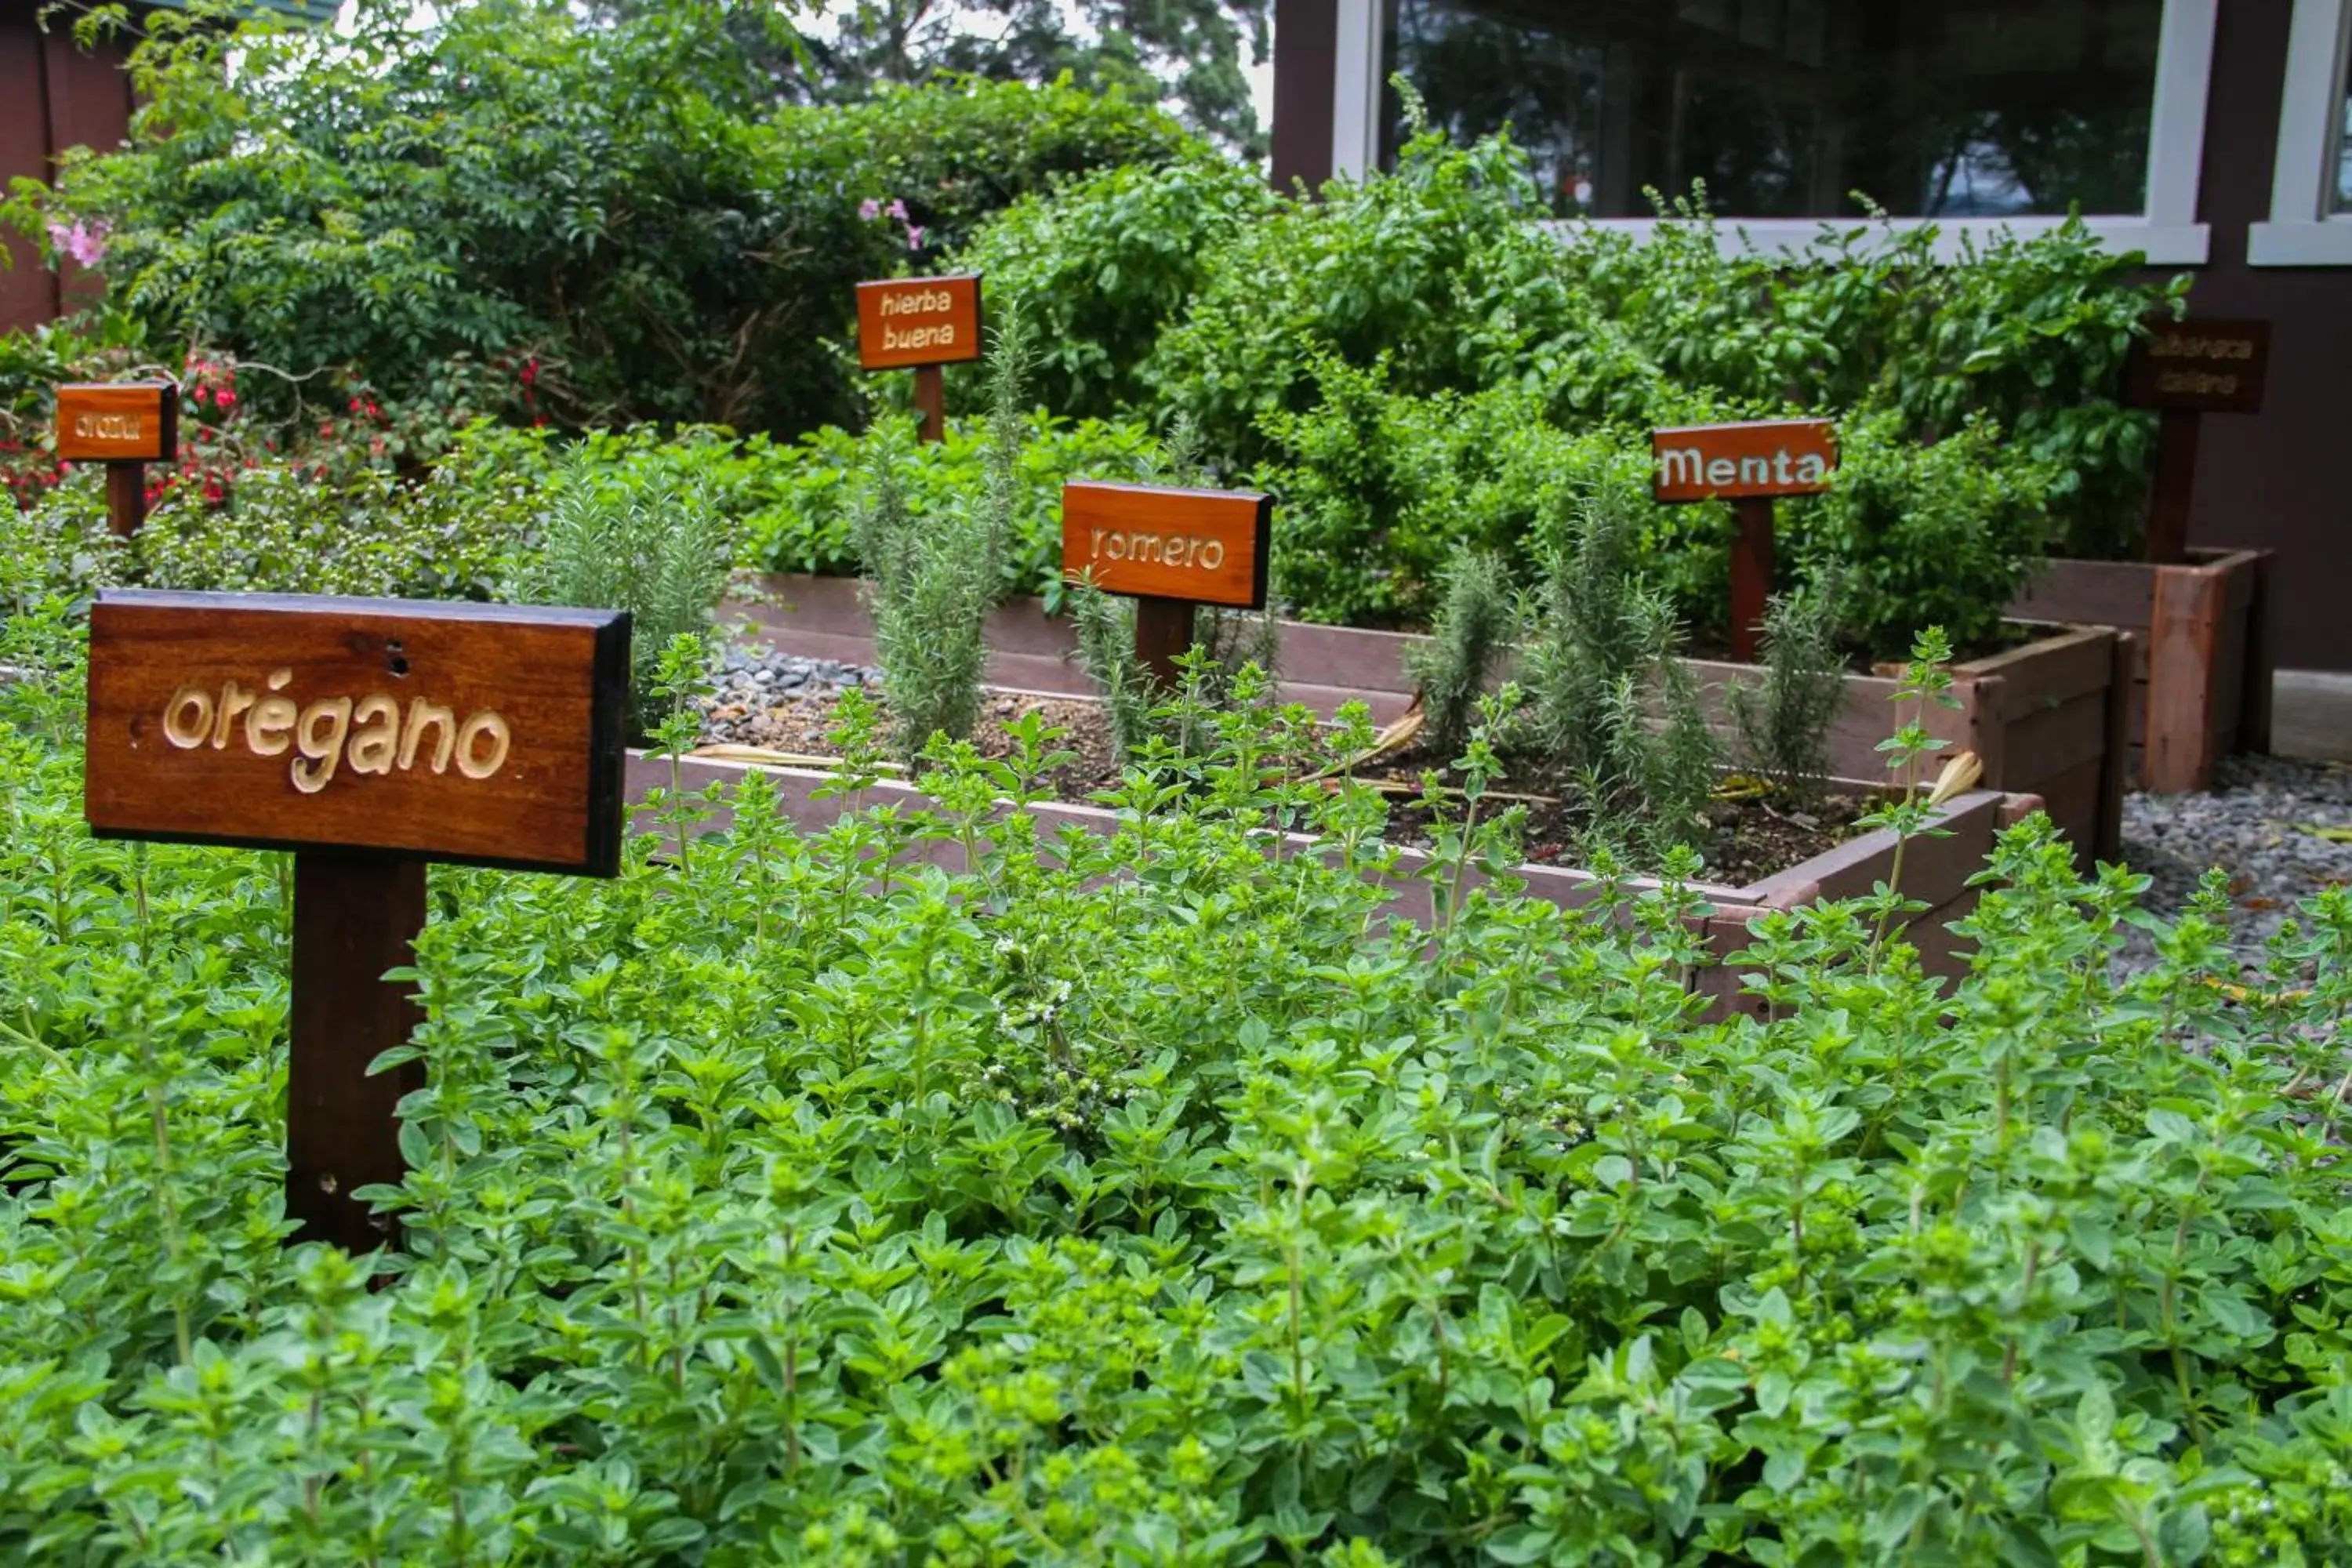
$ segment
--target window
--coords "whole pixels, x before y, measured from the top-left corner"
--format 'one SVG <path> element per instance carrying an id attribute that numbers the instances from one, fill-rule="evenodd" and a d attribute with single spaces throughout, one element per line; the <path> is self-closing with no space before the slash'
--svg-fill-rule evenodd
<path id="1" fill-rule="evenodd" d="M 1373 84 L 1401 74 L 1424 102 L 1431 122 L 1461 141 L 1510 124 L 1559 216 L 1637 224 L 1654 216 L 1648 189 L 1675 198 L 1704 181 L 1712 209 L 1742 223 L 1755 244 L 1809 244 L 1821 218 L 1857 216 L 1856 191 L 1899 219 L 1934 220 L 1951 236 L 1993 226 L 2045 227 L 2076 209 L 2158 262 L 2204 261 L 2207 237 L 2193 217 L 2216 0 L 1342 0 L 1341 16 L 1379 31 L 1358 53 L 1342 47 L 1342 72 L 1378 65 Z M 1334 131 L 1341 167 L 1392 159 L 1405 121 L 1394 89 L 1347 91 L 1338 100 L 1361 102 L 1372 123 Z"/>
<path id="2" fill-rule="evenodd" d="M 2352 93 L 2347 93 L 2347 50 L 2352 50 L 2352 24 L 2345 0 L 2297 0 L 2293 11 L 2269 221 L 2250 226 L 2249 261 L 2255 266 L 2352 265 Z"/>

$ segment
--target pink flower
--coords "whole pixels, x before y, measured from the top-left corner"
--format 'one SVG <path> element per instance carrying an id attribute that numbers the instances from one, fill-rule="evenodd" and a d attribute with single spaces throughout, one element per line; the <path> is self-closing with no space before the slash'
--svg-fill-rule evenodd
<path id="1" fill-rule="evenodd" d="M 910 251 L 918 251 L 921 249 L 926 231 L 921 226 L 910 226 L 907 228 L 908 244 Z"/>
<path id="2" fill-rule="evenodd" d="M 84 268 L 96 268 L 103 258 L 107 226 L 102 223 L 89 223 L 77 219 L 70 226 L 53 221 L 48 226 L 48 234 L 56 248 Z"/>
<path id="3" fill-rule="evenodd" d="M 868 198 L 859 203 L 858 213 L 861 220 L 867 222 L 875 221 L 881 214 L 881 205 L 877 199 Z"/>
<path id="4" fill-rule="evenodd" d="M 225 387 L 216 392 L 214 395 L 219 409 L 224 412 L 233 409 L 236 401 L 236 395 L 234 392 Z"/>
<path id="5" fill-rule="evenodd" d="M 886 210 L 888 216 L 902 223 L 908 220 L 908 215 L 903 200 L 894 198 L 888 205 Z"/>

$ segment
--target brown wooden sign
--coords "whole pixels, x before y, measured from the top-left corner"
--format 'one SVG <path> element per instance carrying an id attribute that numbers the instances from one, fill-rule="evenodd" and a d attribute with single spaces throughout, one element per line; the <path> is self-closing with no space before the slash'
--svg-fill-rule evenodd
<path id="1" fill-rule="evenodd" d="M 879 370 L 967 362 L 982 357 L 980 279 L 976 274 L 940 278 L 862 282 L 857 287 L 860 360 L 864 369 Z"/>
<path id="2" fill-rule="evenodd" d="M 510 868 L 611 876 L 618 872 L 629 623 L 622 612 L 304 596 L 105 590 L 91 611 L 85 815 L 100 836 L 301 848 L 359 849 Z"/>
<path id="3" fill-rule="evenodd" d="M 165 381 L 113 384 L 64 384 L 56 387 L 56 454 L 62 459 L 126 462 L 173 461 L 177 450 L 177 386 Z"/>
<path id="4" fill-rule="evenodd" d="M 1067 578 L 1088 574 L 1097 586 L 1114 594 L 1255 609 L 1265 605 L 1272 507 L 1270 497 L 1251 492 L 1232 492 L 1091 482 L 1066 484 L 1063 494 L 1063 568 Z"/>
<path id="5" fill-rule="evenodd" d="M 2259 413 L 2263 403 L 2271 337 L 2271 323 L 2264 321 L 2202 319 L 2150 322 L 2150 337 L 2135 342 L 2125 370 L 2123 395 L 2126 405 L 2146 408 L 2246 414 Z"/>
<path id="6" fill-rule="evenodd" d="M 1654 431 L 1654 500 L 1665 503 L 1811 494 L 1826 490 L 1838 460 L 1834 427 L 1827 421 L 1795 420 L 1751 422 Z"/>

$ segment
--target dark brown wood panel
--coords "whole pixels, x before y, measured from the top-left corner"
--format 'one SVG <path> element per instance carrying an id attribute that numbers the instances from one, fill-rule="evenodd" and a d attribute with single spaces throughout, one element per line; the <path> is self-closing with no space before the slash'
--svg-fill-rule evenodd
<path id="1" fill-rule="evenodd" d="M 42 36 L 30 9 L 0 16 L 0 179 L 49 178 L 49 140 L 44 106 Z M 53 319 L 58 311 L 57 279 L 43 262 L 38 247 L 26 238 L 12 235 L 6 238 L 7 265 L 0 269 L 0 330 L 27 330 Z"/>
<path id="2" fill-rule="evenodd" d="M 2267 321 L 2195 318 L 2152 324 L 2149 337 L 2136 343 L 2126 363 L 2123 399 L 2134 406 L 2211 413 L 2253 414 L 2261 411 L 2269 363 L 2272 325 Z"/>
<path id="3" fill-rule="evenodd" d="M 1265 604 L 1272 501 L 1262 494 L 1098 483 L 1071 483 L 1064 487 L 1063 567 L 1067 577 L 1090 574 L 1096 585 L 1110 593 L 1256 609 Z"/>
<path id="4" fill-rule="evenodd" d="M 620 612 L 316 597 L 106 591 L 92 610 L 85 814 L 100 835 L 300 848 L 368 849 L 512 868 L 614 875 L 618 862 L 629 618 Z"/>

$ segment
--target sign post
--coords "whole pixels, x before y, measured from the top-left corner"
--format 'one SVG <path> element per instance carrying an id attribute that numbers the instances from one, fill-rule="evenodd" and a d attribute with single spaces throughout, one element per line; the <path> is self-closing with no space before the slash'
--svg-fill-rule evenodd
<path id="1" fill-rule="evenodd" d="M 1738 662 L 1755 662 L 1775 566 L 1774 497 L 1824 492 L 1838 461 L 1833 426 L 1822 420 L 1753 422 L 1654 431 L 1654 499 L 1667 504 L 1721 499 L 1733 502 L 1737 530 L 1731 552 L 1730 631 L 1732 658 Z"/>
<path id="2" fill-rule="evenodd" d="M 1154 680 L 1165 689 L 1177 682 L 1176 658 L 1192 647 L 1195 606 L 1202 604 L 1256 610 L 1265 606 L 1272 502 L 1265 494 L 1076 481 L 1063 490 L 1063 571 L 1069 580 L 1085 575 L 1104 591 L 1136 598 L 1136 652 Z"/>
<path id="3" fill-rule="evenodd" d="M 144 464 L 173 461 L 177 450 L 177 385 L 166 380 L 131 383 L 60 384 L 56 390 L 55 454 L 62 460 L 101 460 L 107 464 L 110 529 L 118 537 L 130 537 L 142 525 L 145 513 Z"/>
<path id="4" fill-rule="evenodd" d="M 940 278 L 862 282 L 857 285 L 859 353 L 864 369 L 915 368 L 915 404 L 919 416 L 919 439 L 935 442 L 944 438 L 944 364 L 978 360 L 982 353 L 980 279 L 976 274 Z"/>
<path id="5" fill-rule="evenodd" d="M 2267 321 L 2193 319 L 2151 321 L 2149 336 L 2135 342 L 2125 368 L 2123 401 L 2129 405 L 2161 410 L 2158 441 L 2144 557 L 2151 563 L 2170 564 L 2185 561 L 2201 417 L 2206 413 L 2258 414 L 2262 408 L 2272 328 Z"/>
<path id="6" fill-rule="evenodd" d="M 623 612 L 289 595 L 104 590 L 91 610 L 84 815 L 98 837 L 292 849 L 295 858 L 287 1131 L 288 1211 L 307 1238 L 364 1252 L 391 1239 L 391 1222 L 352 1196 L 359 1188 L 402 1179 L 396 1105 L 423 1081 L 421 1063 L 371 1077 L 370 1061 L 406 1041 L 420 1016 L 405 987 L 382 975 L 408 963 L 425 916 L 425 864 L 429 859 L 608 878 L 618 873 L 630 618 Z"/>

